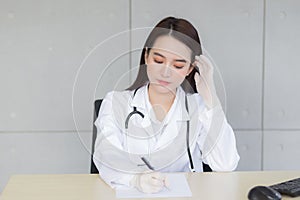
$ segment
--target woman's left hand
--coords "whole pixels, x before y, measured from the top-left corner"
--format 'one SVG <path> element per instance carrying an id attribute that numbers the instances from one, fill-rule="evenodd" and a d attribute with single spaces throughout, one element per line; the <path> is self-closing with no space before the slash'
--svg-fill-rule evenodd
<path id="1" fill-rule="evenodd" d="M 200 74 L 200 75 L 196 72 L 194 77 L 196 85 L 197 91 L 202 97 L 205 103 L 208 108 L 212 108 L 219 104 L 219 101 L 217 96 L 213 79 L 213 66 L 209 59 L 203 55 L 199 55 L 201 56 L 195 56 L 195 61 L 193 64 L 197 66 L 199 70 Z"/>

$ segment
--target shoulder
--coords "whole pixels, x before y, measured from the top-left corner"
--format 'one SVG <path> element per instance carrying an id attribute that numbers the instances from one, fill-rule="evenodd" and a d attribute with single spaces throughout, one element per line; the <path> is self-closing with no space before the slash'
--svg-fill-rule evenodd
<path id="1" fill-rule="evenodd" d="M 122 91 L 111 91 L 107 93 L 103 99 L 102 103 L 100 107 L 97 121 L 107 122 L 107 120 L 112 121 L 117 124 L 122 124 L 124 120 L 124 117 L 127 115 L 128 111 L 128 104 L 131 100 L 132 91 L 126 90 Z"/>
<path id="2" fill-rule="evenodd" d="M 106 94 L 102 101 L 99 114 L 110 113 L 118 110 L 123 109 L 127 110 L 128 102 L 130 101 L 132 93 L 132 91 L 126 90 L 122 91 L 111 91 Z"/>
<path id="3" fill-rule="evenodd" d="M 132 95 L 132 91 L 128 90 L 123 90 L 125 91 L 111 91 L 106 94 L 103 100 L 103 102 L 107 102 L 105 103 L 112 102 L 119 102 L 121 101 L 122 103 L 125 99 L 126 100 L 130 99 Z"/>

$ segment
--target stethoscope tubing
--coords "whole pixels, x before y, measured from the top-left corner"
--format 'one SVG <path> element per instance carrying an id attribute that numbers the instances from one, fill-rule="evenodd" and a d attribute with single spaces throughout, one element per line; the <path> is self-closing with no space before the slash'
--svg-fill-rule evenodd
<path id="1" fill-rule="evenodd" d="M 187 120 L 187 124 L 186 139 L 187 151 L 189 159 L 190 165 L 190 170 L 193 172 L 195 172 L 195 170 L 194 166 L 190 149 L 189 138 L 189 132 L 190 122 L 191 121 Z M 138 111 L 136 107 L 134 105 L 132 113 L 131 111 L 126 118 L 125 123 L 125 129 L 128 130 L 128 126 L 130 118 L 135 114 L 137 114 L 144 118 L 144 114 L 142 112 Z M 187 97 L 185 94 L 185 106 L 188 113 L 189 113 L 188 105 L 187 101 Z M 133 99 L 136 93 L 139 88 L 138 88 L 134 90 Z"/>

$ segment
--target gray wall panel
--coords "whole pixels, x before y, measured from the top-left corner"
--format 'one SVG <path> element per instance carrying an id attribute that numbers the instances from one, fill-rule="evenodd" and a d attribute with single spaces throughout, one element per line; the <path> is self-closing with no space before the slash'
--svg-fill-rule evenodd
<path id="1" fill-rule="evenodd" d="M 263 170 L 300 170 L 300 153 L 299 149 L 300 139 L 300 131 L 265 131 L 264 136 L 264 140 L 263 138 L 264 143 L 263 158 L 264 156 Z"/>
<path id="2" fill-rule="evenodd" d="M 299 91 L 300 81 L 299 77 L 300 71 L 299 57 L 300 47 L 300 25 L 299 27 L 300 16 L 299 12 L 300 8 L 300 1 L 294 0 L 283 1 L 277 0 L 267 1 L 266 14 L 266 34 L 265 81 L 265 89 L 264 108 L 265 115 L 264 120 L 265 128 L 270 129 L 300 129 L 300 105 L 299 107 L 300 95 Z"/>
<path id="3" fill-rule="evenodd" d="M 112 35 L 129 29 L 129 1 L 95 1 L 88 3 L 81 1 L 74 1 L 64 0 L 60 1 L 1 1 L 0 13 L 2 13 L 0 31 L 0 72 L 1 76 L 0 83 L 1 98 L 0 109 L 0 130 L 11 131 L 38 130 L 75 130 L 72 113 L 72 95 L 75 79 L 80 65 L 89 52 L 97 45 Z M 123 35 L 122 46 L 119 40 L 111 40 L 109 45 L 103 45 L 97 49 L 97 58 L 90 62 L 79 72 L 78 81 L 75 85 L 75 101 L 76 111 L 80 117 L 76 117 L 81 123 L 80 129 L 87 130 L 91 128 L 90 123 L 94 93 L 100 75 L 110 61 L 129 49 L 128 36 Z M 116 63 L 110 67 L 121 74 L 129 70 L 129 57 L 123 56 L 122 67 Z M 111 90 L 114 83 L 111 79 L 106 79 L 106 84 L 103 90 Z M 128 85 L 128 79 L 124 82 Z M 99 92 L 103 95 L 103 91 Z"/>
<path id="4" fill-rule="evenodd" d="M 239 164 L 237 168 L 238 171 L 257 171 L 261 170 L 262 154 L 262 132 L 260 131 L 235 131 L 235 134 L 237 143 L 237 147 L 240 158 Z"/>

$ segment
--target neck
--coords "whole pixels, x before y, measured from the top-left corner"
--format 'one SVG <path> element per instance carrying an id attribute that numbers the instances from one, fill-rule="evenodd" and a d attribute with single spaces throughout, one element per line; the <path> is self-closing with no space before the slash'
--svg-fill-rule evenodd
<path id="1" fill-rule="evenodd" d="M 174 100 L 176 95 L 176 91 L 172 91 L 165 93 L 160 93 L 156 91 L 156 90 L 151 87 L 151 85 L 150 83 L 148 90 L 149 100 L 152 105 L 161 105 L 166 108 L 166 107 L 170 108 L 173 103 Z M 167 110 L 169 110 L 168 108 Z"/>

